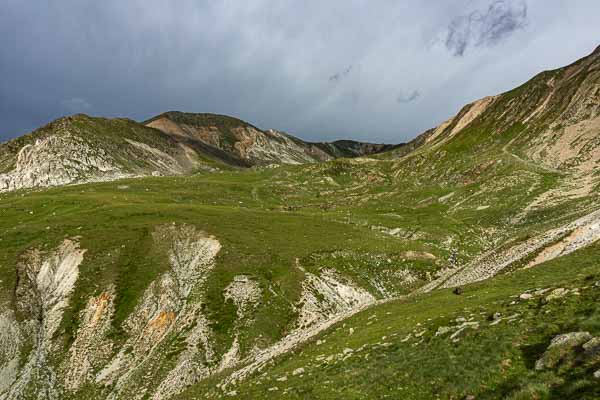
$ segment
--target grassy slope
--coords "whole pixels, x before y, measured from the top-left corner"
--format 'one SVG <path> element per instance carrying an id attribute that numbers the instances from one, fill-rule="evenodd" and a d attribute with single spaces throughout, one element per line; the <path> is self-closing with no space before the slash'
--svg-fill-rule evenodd
<path id="1" fill-rule="evenodd" d="M 548 372 L 533 372 L 533 365 L 554 335 L 574 330 L 586 330 L 600 335 L 598 299 L 600 290 L 588 288 L 600 277 L 600 248 L 597 244 L 567 257 L 555 260 L 531 270 L 519 271 L 468 287 L 466 296 L 454 296 L 447 290 L 388 304 L 363 312 L 321 336 L 325 344 L 310 343 L 238 387 L 229 387 L 243 398 L 440 398 L 464 398 L 468 395 L 485 398 L 597 398 L 599 394 L 589 366 L 564 367 Z M 383 225 L 411 231 L 419 239 L 410 241 L 442 258 L 454 247 L 463 263 L 485 250 L 507 243 L 521 241 L 540 231 L 561 224 L 598 207 L 594 195 L 521 214 L 525 206 L 540 194 L 559 185 L 568 176 L 521 159 L 530 139 L 546 129 L 555 118 L 563 112 L 587 73 L 580 73 L 563 83 L 544 113 L 532 125 L 520 122 L 538 107 L 550 90 L 546 83 L 550 78 L 563 79 L 564 70 L 542 73 L 526 84 L 501 96 L 482 116 L 447 143 L 423 147 L 401 161 L 361 164 L 340 161 L 306 168 L 298 177 L 304 186 L 285 195 L 286 203 L 304 210 L 320 208 L 336 210 L 335 218 L 357 226 Z M 537 301 L 510 305 L 514 296 L 531 289 L 558 286 L 587 288 L 583 294 L 545 305 Z M 450 343 L 446 337 L 434 337 L 435 330 L 458 316 L 469 316 L 482 323 L 482 329 L 466 332 L 458 343 Z M 187 392 L 185 396 L 220 397 L 223 393 L 215 389 L 219 376 Z M 490 326 L 487 317 L 496 312 L 521 315 L 514 322 Z M 341 353 L 345 347 L 355 349 L 367 346 L 342 362 L 326 363 L 321 358 Z M 407 334 L 419 331 L 427 327 L 422 344 L 417 340 L 401 341 Z M 350 262 L 335 263 L 319 257 L 315 264 L 349 268 Z M 300 366 L 306 370 L 300 377 L 291 373 Z M 399 149 L 379 158 L 392 160 Z M 331 179 L 341 187 L 331 188 Z M 349 327 L 355 328 L 355 333 L 349 337 Z"/>
<path id="2" fill-rule="evenodd" d="M 93 149 L 102 149 L 116 161 L 123 171 L 135 173 L 140 172 L 149 173 L 155 168 L 147 161 L 148 153 L 133 147 L 127 140 L 142 143 L 159 150 L 179 160 L 183 160 L 183 166 L 190 162 L 186 159 L 179 142 L 182 142 L 196 152 L 196 160 L 198 164 L 223 169 L 231 169 L 230 166 L 244 166 L 246 165 L 229 154 L 192 139 L 184 139 L 178 140 L 158 130 L 144 126 L 132 120 L 121 118 L 110 119 L 94 117 L 79 114 L 74 116 L 64 117 L 52 122 L 47 125 L 19 138 L 0 144 L 0 173 L 7 172 L 14 168 L 18 152 L 24 145 L 31 144 L 38 140 L 54 135 L 74 134 L 81 138 Z"/>
<path id="3" fill-rule="evenodd" d="M 88 249 L 75 293 L 70 315 L 76 315 L 89 296 L 105 289 L 110 284 L 116 284 L 118 294 L 115 328 L 133 308 L 145 288 L 166 266 L 165 260 L 156 257 L 160 249 L 153 250 L 150 233 L 160 224 L 175 222 L 193 224 L 218 238 L 224 246 L 218 261 L 219 266 L 208 285 L 211 289 L 209 305 L 215 322 L 222 325 L 223 336 L 235 312 L 224 305 L 221 292 L 235 274 L 252 274 L 262 283 L 279 287 L 282 296 L 262 299 L 271 306 L 262 308 L 265 315 L 257 317 L 257 328 L 270 341 L 279 338 L 285 330 L 290 318 L 289 302 L 297 298 L 299 280 L 293 268 L 295 257 L 305 257 L 314 252 L 348 247 L 367 252 L 386 250 L 385 240 L 356 227 L 324 219 L 320 214 L 274 211 L 278 201 L 259 190 L 260 201 L 253 198 L 251 189 L 265 180 L 266 176 L 248 173 L 160 179 L 152 178 L 53 189 L 28 195 L 13 194 L 2 197 L 0 205 L 0 232 L 2 251 L 0 258 L 0 276 L 3 300 L 9 300 L 15 281 L 14 265 L 22 251 L 33 246 L 41 246 L 49 250 L 66 237 L 81 236 L 82 247 Z M 65 336 L 71 336 L 77 322 L 67 317 L 65 321 Z"/>
<path id="4" fill-rule="evenodd" d="M 205 113 L 190 113 L 175 111 L 170 111 L 158 115 L 142 122 L 142 124 L 146 125 L 158 119 L 166 118 L 177 124 L 195 127 L 211 127 L 218 131 L 222 141 L 220 147 L 230 152 L 235 152 L 235 144 L 238 140 L 237 135 L 234 130 L 241 128 L 250 128 L 262 132 L 262 130 L 242 120 L 232 117 L 224 115 Z M 293 135 L 285 134 L 299 146 L 308 148 L 313 147 L 320 149 L 334 158 L 349 157 L 353 157 L 386 151 L 397 147 L 396 145 L 367 143 L 348 140 L 339 140 L 332 142 L 307 142 Z M 270 140 L 281 140 L 270 137 Z"/>
<path id="5" fill-rule="evenodd" d="M 517 184 L 500 189 L 494 188 L 468 201 L 464 207 L 453 209 L 453 205 L 485 186 L 489 179 L 485 174 L 468 184 L 424 182 L 417 176 L 392 177 L 396 167 L 393 162 L 360 163 L 339 159 L 331 163 L 263 170 L 165 178 L 151 178 L 59 188 L 38 192 L 6 194 L 0 198 L 0 280 L 3 288 L 0 299 L 9 300 L 15 283 L 14 265 L 24 250 L 38 245 L 50 250 L 65 237 L 81 236 L 82 247 L 88 249 L 70 309 L 65 318 L 63 336 L 68 344 L 77 326 L 76 316 L 90 294 L 97 294 L 113 283 L 117 289 L 115 334 L 120 335 L 119 325 L 133 308 L 145 288 L 167 265 L 150 239 L 156 225 L 175 222 L 193 224 L 218 238 L 223 245 L 215 272 L 209 280 L 208 309 L 224 345 L 231 339 L 229 334 L 235 310 L 223 301 L 222 291 L 236 273 L 254 275 L 264 288 L 273 287 L 278 296 L 264 290 L 263 306 L 243 345 L 272 343 L 289 331 L 294 317 L 290 304 L 298 298 L 301 276 L 293 266 L 297 257 L 305 268 L 314 271 L 329 265 L 348 274 L 380 296 L 364 277 L 382 272 L 382 259 L 386 270 L 410 269 L 423 283 L 427 275 L 445 266 L 451 251 L 456 250 L 462 263 L 496 243 L 486 238 L 499 228 L 506 237 L 516 232 L 524 236 L 561 222 L 559 218 L 551 221 L 552 209 L 543 218 L 534 218 L 512 228 L 507 221 L 536 195 L 523 190 L 535 179 L 552 185 L 553 176 L 514 161 L 501 164 L 493 173 L 497 178 L 529 174 Z M 403 254 L 407 250 L 425 251 L 435 255 L 437 260 L 405 260 Z M 403 237 L 393 237 L 379 231 L 377 226 L 400 229 L 408 234 Z M 437 198 L 455 191 L 452 202 L 440 203 Z M 411 288 L 389 282 L 398 294 L 405 293 Z M 489 201 L 493 206 L 482 211 L 475 207 Z M 341 258 L 334 256 L 341 251 L 346 255 Z"/>
<path id="6" fill-rule="evenodd" d="M 600 335 L 600 288 L 592 286 L 600 277 L 600 244 L 528 270 L 523 270 L 482 283 L 466 286 L 464 295 L 458 296 L 446 290 L 392 302 L 369 309 L 336 326 L 277 362 L 274 366 L 227 390 L 235 390 L 241 398 L 337 399 L 388 398 L 429 399 L 434 398 L 461 399 L 470 394 L 479 399 L 511 398 L 516 399 L 595 399 L 600 395 L 600 390 L 591 375 L 599 366 L 579 365 L 571 369 L 566 365 L 550 371 L 535 371 L 533 366 L 555 335 L 572 331 L 588 331 L 594 335 Z M 581 289 L 581 296 L 571 295 L 545 303 L 538 300 L 515 301 L 515 297 L 527 290 L 558 287 Z M 479 329 L 467 329 L 453 343 L 447 335 L 435 336 L 438 327 L 451 325 L 460 317 L 480 322 Z M 214 398 L 223 395 L 215 386 L 216 378 L 186 392 L 181 398 Z M 520 314 L 511 322 L 503 321 L 493 326 L 491 317 L 495 312 L 506 316 Z M 355 350 L 342 361 L 343 350 L 349 348 Z M 323 360 L 330 355 L 339 355 L 335 361 Z M 292 374 L 296 368 L 305 368 L 301 375 Z M 426 331 L 419 339 L 413 336 Z"/>

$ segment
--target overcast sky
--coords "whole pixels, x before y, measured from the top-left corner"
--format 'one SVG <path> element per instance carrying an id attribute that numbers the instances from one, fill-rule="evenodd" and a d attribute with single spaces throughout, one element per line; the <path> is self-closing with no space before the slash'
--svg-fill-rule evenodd
<path id="1" fill-rule="evenodd" d="M 0 0 L 0 140 L 18 136 L 62 115 L 82 112 L 99 116 L 121 116 L 142 120 L 168 110 L 221 113 L 235 116 L 261 127 L 283 130 L 309 140 L 327 140 L 342 138 L 395 143 L 405 141 L 450 117 L 465 103 L 510 89 L 543 70 L 560 67 L 590 53 L 600 42 L 600 0 L 451 0 L 358 1 L 238 0 L 233 1 L 167 0 Z"/>

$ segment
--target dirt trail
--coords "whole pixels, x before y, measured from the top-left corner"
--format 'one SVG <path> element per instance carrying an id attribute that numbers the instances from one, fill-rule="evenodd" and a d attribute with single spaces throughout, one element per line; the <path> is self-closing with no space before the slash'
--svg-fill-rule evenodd
<path id="1" fill-rule="evenodd" d="M 520 162 L 526 165 L 535 169 L 541 169 L 548 172 L 555 173 L 564 174 L 564 172 L 557 169 L 544 164 L 545 163 L 536 163 L 532 161 L 524 159 L 518 155 L 514 153 L 509 151 L 509 149 L 520 136 L 518 135 L 514 137 L 502 147 L 502 152 L 506 154 Z"/>
<path id="2" fill-rule="evenodd" d="M 560 227 L 549 230 L 524 242 L 515 245 L 507 249 L 501 248 L 487 252 L 462 268 L 444 270 L 437 279 L 419 289 L 420 293 L 428 292 L 440 287 L 445 288 L 454 287 L 489 279 L 511 265 L 529 256 L 538 253 L 535 259 L 528 264 L 529 267 L 570 253 L 600 240 L 600 209 Z"/>

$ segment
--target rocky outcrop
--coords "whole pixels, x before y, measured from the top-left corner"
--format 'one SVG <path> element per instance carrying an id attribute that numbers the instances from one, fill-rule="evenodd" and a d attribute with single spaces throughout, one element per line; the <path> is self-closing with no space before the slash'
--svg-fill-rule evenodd
<path id="1" fill-rule="evenodd" d="M 196 168 L 202 167 L 195 150 L 188 145 L 170 140 L 160 133 L 127 120 L 110 120 L 79 115 L 59 119 L 28 135 L 0 145 L 0 188 L 0 193 L 22 189 L 47 187 L 92 182 L 110 181 L 125 178 L 154 175 L 175 175 L 187 173 Z"/>
<path id="2" fill-rule="evenodd" d="M 111 388 L 110 398 L 141 398 L 154 389 L 154 384 L 159 383 L 154 398 L 165 398 L 180 391 L 184 387 L 207 375 L 209 371 L 204 362 L 212 360 L 213 354 L 207 331 L 209 329 L 198 303 L 188 303 L 188 299 L 193 291 L 201 291 L 209 272 L 214 266 L 214 258 L 221 248 L 217 240 L 190 226 L 171 226 L 156 230 L 155 240 L 159 242 L 170 242 L 169 253 L 171 268 L 148 287 L 136 308 L 124 323 L 129 338 L 118 353 L 97 375 L 96 382 Z M 172 369 L 163 377 L 164 372 L 160 367 L 168 353 L 170 345 L 166 339 L 172 335 L 180 335 L 187 330 L 185 349 L 179 356 Z"/>
<path id="3" fill-rule="evenodd" d="M 360 306 L 366 304 L 372 303 L 376 300 L 369 292 L 352 283 L 333 270 L 326 269 L 322 271 L 319 276 L 311 273 L 306 272 L 303 284 L 303 290 L 301 299 L 299 303 L 299 315 L 297 323 L 298 329 L 305 329 L 316 323 L 330 318 L 336 315 Z"/>
<path id="4" fill-rule="evenodd" d="M 85 384 L 94 382 L 94 372 L 101 368 L 109 360 L 114 346 L 107 336 L 111 328 L 111 323 L 114 310 L 114 289 L 111 288 L 97 296 L 89 299 L 87 305 L 80 315 L 80 325 L 74 341 L 69 350 L 69 357 L 63 366 L 64 386 L 69 391 L 75 391 Z"/>
<path id="5" fill-rule="evenodd" d="M 176 137 L 186 137 L 200 140 L 211 146 L 230 152 L 240 159 L 246 161 L 252 165 L 284 164 L 298 164 L 333 159 L 330 155 L 319 149 L 315 149 L 311 152 L 305 143 L 284 133 L 273 130 L 262 131 L 242 121 L 230 117 L 207 114 L 192 114 L 169 112 L 149 121 L 146 125 L 160 130 Z"/>
<path id="6" fill-rule="evenodd" d="M 359 312 L 372 305 L 386 300 L 378 301 L 368 292 L 333 270 L 324 270 L 318 275 L 307 272 L 298 266 L 305 275 L 302 294 L 297 306 L 299 316 L 297 320 L 295 329 L 275 344 L 256 352 L 241 362 L 244 366 L 236 370 L 224 380 L 220 386 L 224 391 L 230 385 L 240 381 L 267 364 L 277 357 L 290 351 L 300 344 L 309 340 L 333 325 Z"/>
<path id="7" fill-rule="evenodd" d="M 5 354 L 0 376 L 4 378 L 0 385 L 5 391 L 0 393 L 0 400 L 20 399 L 31 393 L 38 393 L 38 397 L 50 399 L 60 399 L 60 390 L 57 374 L 50 359 L 54 356 L 55 345 L 53 338 L 61 322 L 64 311 L 68 304 L 70 296 L 79 275 L 79 267 L 85 253 L 74 240 L 65 240 L 57 249 L 49 254 L 45 254 L 38 250 L 31 250 L 17 266 L 18 284 L 15 293 L 17 311 L 23 320 L 19 325 L 9 312 L 3 315 L 2 323 L 7 332 L 14 332 L 10 339 L 1 340 L 2 348 L 0 354 Z M 14 375 L 14 365 L 16 354 L 25 358 L 25 362 L 19 366 L 18 374 Z"/>
<path id="8" fill-rule="evenodd" d="M 244 334 L 244 330 L 252 321 L 254 312 L 259 303 L 262 293 L 261 289 L 257 282 L 248 276 L 243 275 L 239 275 L 234 277 L 233 281 L 226 287 L 223 294 L 226 301 L 232 301 L 236 308 L 237 317 L 234 330 L 234 336 L 232 344 L 230 348 L 222 357 L 218 370 L 221 371 L 235 367 L 240 361 L 240 335 Z"/>
<path id="9" fill-rule="evenodd" d="M 0 316 L 0 398 L 7 398 L 7 392 L 17 379 L 19 373 L 20 361 L 20 354 L 22 345 L 25 340 L 22 335 L 12 311 L 5 311 Z"/>
<path id="10" fill-rule="evenodd" d="M 262 349 L 247 343 L 242 347 L 245 329 L 253 323 L 255 313 L 263 298 L 263 291 L 257 280 L 248 275 L 236 275 L 223 290 L 224 300 L 232 303 L 236 310 L 229 349 L 217 350 L 214 331 L 202 305 L 208 277 L 215 266 L 215 258 L 222 247 L 217 239 L 189 225 L 169 225 L 156 228 L 152 239 L 167 251 L 170 268 L 147 287 L 134 309 L 121 325 L 125 337 L 120 341 L 113 336 L 116 292 L 113 285 L 88 298 L 78 316 L 72 343 L 66 348 L 56 335 L 79 274 L 79 267 L 86 251 L 80 248 L 76 240 L 66 240 L 55 250 L 48 253 L 35 249 L 27 251 L 17 268 L 19 279 L 15 292 L 17 309 L 2 312 L 0 320 L 0 400 L 10 400 L 36 396 L 49 399 L 77 396 L 86 390 L 110 399 L 130 398 L 166 399 L 180 393 L 187 387 L 217 373 L 233 370 L 232 380 L 240 378 L 277 356 L 295 347 L 338 321 L 376 302 L 371 294 L 334 270 L 323 270 L 318 275 L 305 272 L 302 297 L 296 306 L 299 314 L 293 330 L 272 346 Z"/>
<path id="11" fill-rule="evenodd" d="M 312 148 L 305 143 L 282 132 L 274 130 L 268 130 L 264 132 L 260 132 L 255 129 L 250 128 L 240 129 L 235 131 L 239 140 L 234 146 L 241 158 L 249 160 L 253 164 L 259 165 L 264 164 L 300 164 L 321 161 L 327 161 L 334 158 L 320 149 Z"/>
<path id="12" fill-rule="evenodd" d="M 51 136 L 35 140 L 33 143 L 24 145 L 17 154 L 14 170 L 0 175 L 0 192 L 16 190 L 26 188 L 43 187 L 63 185 L 92 180 L 111 180 L 131 176 L 119 169 L 114 159 L 102 148 L 93 148 L 80 137 L 69 135 L 62 136 Z"/>
<path id="13" fill-rule="evenodd" d="M 167 398 L 182 391 L 186 386 L 210 375 L 220 369 L 215 366 L 218 359 L 213 348 L 211 327 L 201 308 L 201 300 L 205 282 L 214 265 L 214 259 L 221 246 L 216 239 L 188 225 L 171 225 L 157 228 L 153 240 L 167 248 L 171 268 L 156 280 L 147 288 L 135 309 L 123 323 L 128 339 L 123 343 L 116 343 L 110 335 L 115 311 L 115 288 L 111 287 L 90 298 L 78 317 L 77 330 L 66 354 L 62 356 L 63 346 L 55 337 L 79 274 L 78 268 L 86 251 L 80 248 L 76 240 L 66 240 L 55 251 L 47 253 L 34 249 L 27 252 L 17 267 L 18 284 L 15 290 L 16 310 L 7 309 L 0 317 L 0 399 L 9 400 L 31 397 L 51 399 L 61 399 L 67 394 L 77 394 L 84 387 L 95 387 L 109 398 L 140 398 L 147 396 L 158 399 Z M 225 291 L 239 307 L 238 315 L 245 320 L 260 292 L 254 281 L 238 278 Z M 183 348 L 173 362 L 169 360 L 169 354 L 183 344 Z"/>
<path id="14" fill-rule="evenodd" d="M 591 369 L 597 369 L 600 362 L 600 338 L 594 337 L 588 332 L 569 332 L 554 337 L 545 351 L 535 364 L 535 369 L 539 371 L 560 368 L 570 369 L 578 365 L 582 365 Z M 596 370 L 592 376 L 597 379 L 600 375 L 599 370 Z"/>

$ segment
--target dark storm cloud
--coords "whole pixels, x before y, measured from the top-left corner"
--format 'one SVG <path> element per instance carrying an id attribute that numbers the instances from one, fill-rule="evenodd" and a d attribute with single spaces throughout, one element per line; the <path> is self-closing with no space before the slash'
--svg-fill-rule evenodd
<path id="1" fill-rule="evenodd" d="M 445 120 L 467 102 L 514 87 L 541 70 L 564 65 L 586 54 L 600 43 L 599 2 L 595 0 L 564 1 L 560 0 L 528 0 L 525 10 L 521 1 L 491 2 L 487 0 L 378 1 L 356 0 L 333 1 L 259 0 L 237 1 L 180 0 L 176 1 L 150 0 L 35 0 L 0 0 L 0 140 L 20 135 L 65 114 L 84 112 L 92 115 L 129 117 L 141 121 L 168 110 L 221 113 L 236 116 L 261 127 L 284 130 L 309 140 L 329 140 L 342 137 L 383 142 L 401 142 Z"/>
<path id="2" fill-rule="evenodd" d="M 447 48 L 457 56 L 463 56 L 468 47 L 473 46 L 486 46 L 493 45 L 506 38 L 516 31 L 522 29 L 526 26 L 527 18 L 527 4 L 523 1 L 512 1 L 498 0 L 490 4 L 484 12 L 477 10 L 473 11 L 467 15 L 458 16 L 453 19 L 448 27 L 448 31 L 445 44 Z"/>

